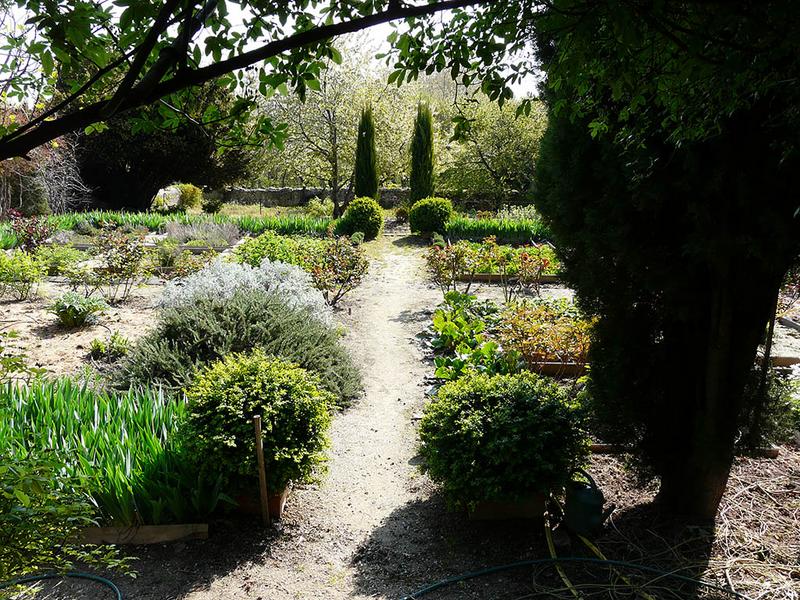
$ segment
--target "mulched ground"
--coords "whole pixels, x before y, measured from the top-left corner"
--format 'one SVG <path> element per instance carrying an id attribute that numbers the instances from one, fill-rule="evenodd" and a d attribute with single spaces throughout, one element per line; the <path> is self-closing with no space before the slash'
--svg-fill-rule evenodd
<path id="1" fill-rule="evenodd" d="M 800 448 L 785 445 L 776 459 L 740 458 L 736 461 L 714 526 L 702 527 L 663 517 L 649 501 L 655 494 L 656 488 L 638 489 L 618 457 L 597 455 L 593 457 L 590 469 L 609 501 L 617 505 L 603 532 L 594 542 L 607 558 L 630 561 L 703 580 L 753 599 L 761 598 L 794 600 L 800 597 Z M 631 583 L 651 581 L 643 590 L 655 598 L 730 598 L 736 595 L 705 589 L 693 589 L 674 580 L 636 577 Z M 632 588 L 620 576 L 634 573 L 621 570 L 610 574 L 616 590 L 603 590 L 599 597 L 631 597 Z M 560 555 L 590 554 L 581 541 L 572 540 Z"/>

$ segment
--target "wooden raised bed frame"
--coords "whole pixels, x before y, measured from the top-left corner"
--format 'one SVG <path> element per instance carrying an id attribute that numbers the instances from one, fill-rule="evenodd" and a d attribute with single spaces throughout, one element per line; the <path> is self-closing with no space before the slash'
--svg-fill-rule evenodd
<path id="1" fill-rule="evenodd" d="M 91 527 L 83 529 L 81 539 L 84 544 L 119 544 L 142 545 L 208 538 L 208 524 L 178 524 L 176 525 L 147 525 L 136 527 Z"/>
<path id="2" fill-rule="evenodd" d="M 542 520 L 545 511 L 546 495 L 541 493 L 531 495 L 529 499 L 518 501 L 479 501 L 472 510 L 468 511 L 468 518 L 475 521 L 490 520 L 508 520 L 525 519 Z"/>
<path id="3" fill-rule="evenodd" d="M 471 281 L 475 283 L 501 283 L 502 279 L 500 275 L 496 273 L 477 273 L 471 277 L 459 277 L 457 281 L 464 282 Z M 542 275 L 539 279 L 539 283 L 559 283 L 561 278 L 557 275 Z M 509 276 L 506 278 L 510 281 L 515 281 L 517 276 Z"/>
<path id="4" fill-rule="evenodd" d="M 586 370 L 586 364 L 582 363 L 570 363 L 548 362 L 536 363 L 527 366 L 532 371 L 544 375 L 555 377 L 579 377 L 585 374 Z"/>

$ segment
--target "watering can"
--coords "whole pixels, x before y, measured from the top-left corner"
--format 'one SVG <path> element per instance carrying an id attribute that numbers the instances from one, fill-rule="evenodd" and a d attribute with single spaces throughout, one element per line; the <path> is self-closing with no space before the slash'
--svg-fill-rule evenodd
<path id="1" fill-rule="evenodd" d="M 581 469 L 576 469 L 571 475 L 579 474 L 588 481 L 572 479 L 566 486 L 566 498 L 564 510 L 564 520 L 566 525 L 573 533 L 587 537 L 599 530 L 603 523 L 615 508 L 612 506 L 604 511 L 605 498 L 602 492 L 588 473 Z"/>

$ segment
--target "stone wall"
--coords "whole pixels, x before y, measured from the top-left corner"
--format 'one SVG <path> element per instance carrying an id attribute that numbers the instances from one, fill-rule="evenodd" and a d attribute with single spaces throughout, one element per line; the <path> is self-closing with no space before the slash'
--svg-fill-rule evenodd
<path id="1" fill-rule="evenodd" d="M 267 188 L 257 189 L 235 188 L 205 193 L 222 194 L 225 203 L 244 204 L 259 204 L 264 207 L 275 206 L 300 206 L 305 204 L 313 197 L 323 198 L 328 195 L 328 190 L 323 188 L 290 188 Z M 532 202 L 531 193 L 509 192 L 470 192 L 463 190 L 437 190 L 437 195 L 449 198 L 460 208 L 472 210 L 496 210 L 504 205 L 528 204 Z M 409 188 L 381 188 L 379 202 L 385 208 L 393 208 L 408 198 Z M 342 191 L 340 196 L 348 201 L 353 197 L 352 192 Z"/>
<path id="2" fill-rule="evenodd" d="M 259 204 L 266 207 L 273 206 L 299 206 L 305 204 L 314 197 L 324 198 L 329 192 L 322 188 L 267 188 L 257 189 L 231 188 L 217 193 L 222 193 L 224 202 L 238 204 Z M 380 192 L 380 204 L 386 208 L 392 208 L 408 197 L 408 188 L 382 188 Z M 341 196 L 349 201 L 353 196 L 352 192 L 348 194 L 344 191 Z"/>

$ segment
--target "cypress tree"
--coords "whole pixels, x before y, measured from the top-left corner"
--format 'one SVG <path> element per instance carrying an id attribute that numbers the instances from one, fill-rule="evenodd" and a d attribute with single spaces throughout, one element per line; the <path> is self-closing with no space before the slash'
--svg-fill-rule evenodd
<path id="1" fill-rule="evenodd" d="M 421 199 L 432 196 L 434 192 L 434 181 L 433 170 L 434 160 L 433 137 L 433 127 L 431 111 L 427 104 L 419 103 L 414 126 L 414 132 L 411 144 L 410 203 L 412 204 Z"/>
<path id="2" fill-rule="evenodd" d="M 368 197 L 377 199 L 378 193 L 378 178 L 376 162 L 375 137 L 375 127 L 371 105 L 367 105 L 362 111 L 359 124 L 355 158 L 355 197 Z"/>

